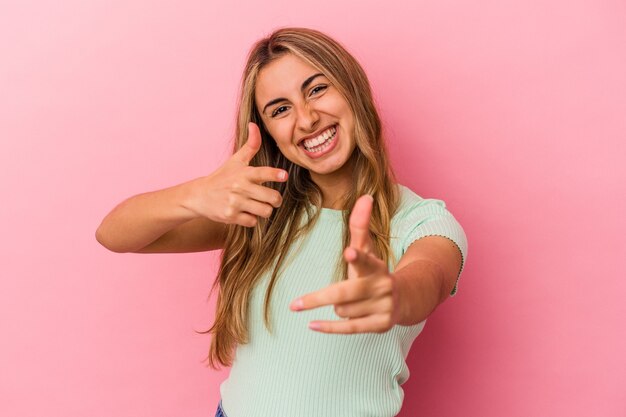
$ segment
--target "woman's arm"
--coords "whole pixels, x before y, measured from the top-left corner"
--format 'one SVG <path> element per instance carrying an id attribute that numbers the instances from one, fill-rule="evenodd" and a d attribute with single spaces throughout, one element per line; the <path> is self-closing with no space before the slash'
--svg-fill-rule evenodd
<path id="1" fill-rule="evenodd" d="M 105 217 L 96 232 L 96 240 L 113 252 L 137 252 L 141 253 L 164 252 L 197 252 L 224 248 L 227 225 L 232 223 L 254 228 L 259 217 L 270 218 L 274 209 L 282 205 L 282 196 L 277 190 L 261 185 L 268 182 L 285 182 L 288 178 L 288 172 L 278 168 L 249 166 L 250 162 L 261 147 L 261 135 L 257 124 L 249 123 L 248 141 L 218 169 L 209 175 L 161 190 L 136 195 L 120 203 Z"/>
<path id="2" fill-rule="evenodd" d="M 139 194 L 129 198 L 116 206 L 102 221 L 96 232 L 97 241 L 111 251 L 121 253 L 127 252 L 146 253 L 176 253 L 206 251 L 224 248 L 226 225 L 200 216 L 185 208 L 185 202 L 190 192 L 191 181 L 179 185 L 156 191 Z"/>
<path id="3" fill-rule="evenodd" d="M 397 291 L 399 297 L 400 317 L 398 324 L 407 326 L 419 323 L 428 317 L 436 308 L 440 304 L 447 299 L 453 289 L 461 268 L 462 260 L 461 252 L 454 242 L 447 238 L 440 236 L 427 236 L 419 239 L 411 244 L 397 266 L 393 275 L 396 281 Z"/>

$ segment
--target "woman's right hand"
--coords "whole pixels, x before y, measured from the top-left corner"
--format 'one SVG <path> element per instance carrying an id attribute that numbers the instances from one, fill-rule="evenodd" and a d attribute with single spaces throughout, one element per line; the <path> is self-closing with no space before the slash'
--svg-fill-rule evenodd
<path id="1" fill-rule="evenodd" d="M 270 167 L 258 167 L 248 166 L 250 162 L 261 147 L 261 136 L 258 126 L 251 122 L 248 126 L 248 141 L 218 169 L 209 175 L 190 181 L 187 185 L 189 195 L 183 206 L 198 216 L 206 217 L 214 221 L 229 224 L 237 224 L 249 227 L 256 226 L 258 216 L 269 218 L 274 208 L 278 208 L 282 203 L 282 197 L 279 192 L 271 188 L 260 185 L 265 182 L 283 182 L 287 180 L 288 173 L 282 169 Z"/>
<path id="2" fill-rule="evenodd" d="M 96 231 L 96 240 L 105 247 L 114 252 L 163 253 L 198 252 L 225 248 L 225 224 L 238 224 L 248 227 L 256 226 L 258 216 L 269 217 L 274 209 L 282 204 L 282 198 L 278 191 L 261 185 L 265 182 L 287 181 L 281 175 L 285 170 L 269 167 L 252 167 L 248 164 L 261 147 L 260 129 L 250 122 L 248 139 L 245 145 L 212 174 L 163 189 L 139 194 L 126 199 L 107 214 Z"/>

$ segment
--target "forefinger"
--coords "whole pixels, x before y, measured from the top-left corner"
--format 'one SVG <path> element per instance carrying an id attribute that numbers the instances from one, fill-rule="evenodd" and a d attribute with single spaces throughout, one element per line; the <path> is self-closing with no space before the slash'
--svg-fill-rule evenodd
<path id="1" fill-rule="evenodd" d="M 252 182 L 257 184 L 261 184 L 265 182 L 283 182 L 287 180 L 288 175 L 287 171 L 283 170 L 283 169 L 264 166 L 265 167 L 250 167 L 248 170 L 248 179 Z"/>
<path id="2" fill-rule="evenodd" d="M 328 305 L 340 304 L 358 301 L 368 298 L 368 289 L 367 285 L 370 284 L 365 280 L 347 280 L 332 284 L 322 289 L 302 296 L 292 302 L 290 308 L 297 311 L 316 308 Z"/>

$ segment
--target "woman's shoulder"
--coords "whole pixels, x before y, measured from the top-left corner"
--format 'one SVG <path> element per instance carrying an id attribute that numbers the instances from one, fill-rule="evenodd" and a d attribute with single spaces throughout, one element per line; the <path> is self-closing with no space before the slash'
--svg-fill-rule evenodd
<path id="1" fill-rule="evenodd" d="M 446 205 L 443 200 L 435 198 L 425 198 L 423 197 L 407 186 L 398 183 L 397 185 L 400 197 L 399 206 L 393 219 L 402 219 L 418 211 L 424 211 L 422 209 L 430 207 L 440 209 L 445 209 Z"/>
<path id="2" fill-rule="evenodd" d="M 436 201 L 442 201 L 437 199 L 431 198 L 425 198 L 423 197 L 412 189 L 405 185 L 397 183 L 397 187 L 399 192 L 400 202 L 399 206 L 402 208 L 431 202 Z"/>
<path id="3" fill-rule="evenodd" d="M 398 183 L 397 186 L 399 192 L 400 198 L 400 205 L 402 206 L 403 204 L 417 202 L 418 202 L 424 199 L 410 188 L 407 186 Z"/>

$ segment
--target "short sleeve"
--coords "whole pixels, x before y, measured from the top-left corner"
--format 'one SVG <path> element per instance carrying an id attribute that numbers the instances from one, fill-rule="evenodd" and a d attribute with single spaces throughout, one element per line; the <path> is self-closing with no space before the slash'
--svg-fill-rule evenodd
<path id="1" fill-rule="evenodd" d="M 402 233 L 402 254 L 404 254 L 410 245 L 415 241 L 423 237 L 435 235 L 444 237 L 449 239 L 456 245 L 460 252 L 462 257 L 462 264 L 453 289 L 449 296 L 454 296 L 457 292 L 459 279 L 464 267 L 467 255 L 467 249 L 468 247 L 466 234 L 460 224 L 446 208 L 444 201 L 436 199 L 422 199 L 409 210 L 403 222 L 406 233 Z"/>

